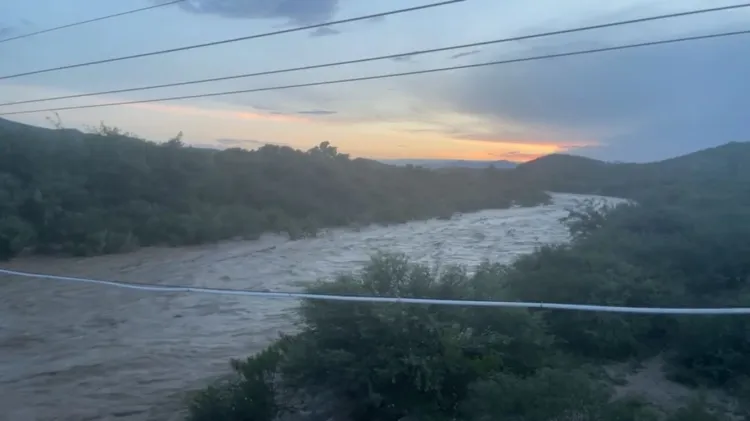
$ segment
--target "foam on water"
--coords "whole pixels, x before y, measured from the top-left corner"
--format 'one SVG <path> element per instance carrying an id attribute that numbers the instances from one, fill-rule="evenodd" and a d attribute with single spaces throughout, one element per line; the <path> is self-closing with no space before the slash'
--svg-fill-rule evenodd
<path id="1" fill-rule="evenodd" d="M 241 297 L 180 294 L 158 294 L 44 280 L 4 277 L 0 279 L 0 421 L 103 420 L 141 421 L 175 419 L 180 397 L 187 390 L 200 387 L 228 371 L 228 359 L 244 357 L 265 347 L 282 332 L 293 330 L 295 301 Z M 385 227 L 371 226 L 358 231 L 339 229 L 329 231 L 316 238 L 290 242 L 279 236 L 266 236 L 257 241 L 233 242 L 198 247 L 145 249 L 129 254 L 77 259 L 31 258 L 15 261 L 5 267 L 16 270 L 127 281 L 218 287 L 298 291 L 308 282 L 358 269 L 378 250 L 402 252 L 414 260 L 434 265 L 459 264 L 473 266 L 485 259 L 504 263 L 543 244 L 567 241 L 569 235 L 558 219 L 566 215 L 566 209 L 585 196 L 559 194 L 550 206 L 485 211 L 457 216 L 449 220 L 432 220 Z"/>

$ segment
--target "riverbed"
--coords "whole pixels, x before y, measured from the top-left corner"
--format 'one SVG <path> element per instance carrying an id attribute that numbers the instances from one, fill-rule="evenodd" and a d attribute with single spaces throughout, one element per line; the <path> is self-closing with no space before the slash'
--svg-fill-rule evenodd
<path id="1" fill-rule="evenodd" d="M 69 421 L 102 420 L 137 421 L 179 419 L 185 392 L 200 387 L 228 371 L 228 359 L 247 356 L 265 347 L 280 334 L 294 329 L 294 300 L 178 293 L 157 293 L 40 279 L 0 276 L 0 421 Z M 0 266 L 8 269 L 40 273 L 137 282 L 276 291 L 300 291 L 306 283 L 359 269 L 377 251 L 403 252 L 412 259 L 437 267 L 448 264 L 462 264 L 471 267 L 485 259 L 505 263 L 544 244 L 568 241 L 568 232 L 559 220 L 575 202 L 591 196 L 556 194 L 552 206 L 491 210 L 454 216 L 451 220 L 430 220 L 390 226 L 372 226 L 357 230 L 333 229 L 315 238 L 291 241 L 279 236 L 266 236 L 256 241 L 231 242 L 188 248 L 149 248 L 126 254 L 83 258 L 23 258 Z"/>

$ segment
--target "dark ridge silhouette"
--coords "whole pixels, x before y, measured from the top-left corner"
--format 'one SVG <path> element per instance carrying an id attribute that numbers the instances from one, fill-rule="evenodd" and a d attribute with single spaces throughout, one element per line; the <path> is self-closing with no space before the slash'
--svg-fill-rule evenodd
<path id="1" fill-rule="evenodd" d="M 256 238 L 263 232 L 287 233 L 291 238 L 314 236 L 320 228 L 375 223 L 398 223 L 416 219 L 449 218 L 453 213 L 542 203 L 550 198 L 544 193 L 515 183 L 509 173 L 498 170 L 466 171 L 436 171 L 413 167 L 398 167 L 366 159 L 351 159 L 326 141 L 305 152 L 284 146 L 266 145 L 253 151 L 236 148 L 217 150 L 187 146 L 178 137 L 162 143 L 146 141 L 126 132 L 102 125 L 93 134 L 73 130 L 53 130 L 2 120 L 0 124 L 0 257 L 10 257 L 22 252 L 90 254 L 111 253 L 130 250 L 138 246 L 195 244 L 233 238 Z"/>

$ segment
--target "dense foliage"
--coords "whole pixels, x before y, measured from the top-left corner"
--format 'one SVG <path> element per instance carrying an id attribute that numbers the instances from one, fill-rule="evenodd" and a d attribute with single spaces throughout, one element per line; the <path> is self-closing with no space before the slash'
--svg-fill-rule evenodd
<path id="1" fill-rule="evenodd" d="M 449 216 L 456 212 L 508 207 L 514 202 L 523 205 L 534 205 L 549 199 L 542 191 L 522 189 L 507 171 L 493 170 L 434 171 L 412 167 L 401 168 L 363 159 L 351 159 L 326 142 L 305 152 L 278 146 L 267 146 L 251 151 L 236 148 L 222 151 L 184 146 L 179 137 L 160 144 L 143 140 L 103 125 L 94 133 L 86 134 L 72 130 L 49 130 L 18 125 L 10 128 L 0 124 L 0 258 L 6 258 L 27 250 L 45 253 L 101 254 L 128 250 L 139 246 L 195 244 L 236 237 L 255 238 L 264 232 L 284 232 L 295 238 L 312 235 L 321 227 L 355 224 L 404 222 L 413 219 Z"/>
<path id="2" fill-rule="evenodd" d="M 517 167 L 516 175 L 523 183 L 536 188 L 563 192 L 597 194 L 635 199 L 640 203 L 654 201 L 658 203 L 673 203 L 682 206 L 689 204 L 696 205 L 708 204 L 716 200 L 721 201 L 731 197 L 735 203 L 750 204 L 750 159 L 750 143 L 733 142 L 717 147 L 658 162 L 642 164 L 624 163 L 609 163 L 581 157 L 562 155 L 549 155 Z"/>
<path id="3" fill-rule="evenodd" d="M 287 233 L 293 238 L 314 234 L 322 226 L 399 222 L 514 204 L 535 205 L 548 199 L 543 190 L 604 194 L 634 199 L 633 203 L 606 209 L 586 202 L 566 219 L 572 238 L 571 244 L 543 247 L 509 265 L 486 263 L 476 268 L 446 267 L 438 273 L 396 255 L 378 255 L 362 271 L 309 287 L 311 291 L 338 294 L 677 307 L 750 306 L 750 157 L 750 145 L 737 143 L 653 164 L 615 164 L 561 155 L 542 158 L 511 171 L 492 170 L 400 168 L 346 156 L 326 142 L 305 152 L 271 145 L 255 151 L 233 149 L 222 151 L 186 147 L 178 138 L 158 145 L 104 126 L 93 134 L 0 126 L 0 257 L 10 257 L 24 251 L 90 254 L 117 252 L 143 245 L 200 243 L 235 237 L 254 238 L 266 231 Z M 282 338 L 262 353 L 232 364 L 236 376 L 199 392 L 189 406 L 191 421 L 351 420 L 356 421 L 456 420 L 473 421 L 496 420 L 540 421 L 567 420 L 718 421 L 726 418 L 703 401 L 688 402 L 681 408 L 665 408 L 645 397 L 622 396 L 605 368 L 614 362 L 661 359 L 669 379 L 693 387 L 715 388 L 740 398 L 745 419 L 750 405 L 750 319 L 744 316 L 661 316 L 533 310 L 307 301 L 300 307 L 300 333 Z"/>
<path id="4" fill-rule="evenodd" d="M 650 400 L 646 389 L 644 398 L 614 394 L 616 382 L 600 368 L 619 361 L 662 360 L 669 379 L 691 386 L 718 388 L 748 405 L 750 385 L 750 320 L 745 316 L 682 316 L 625 314 L 309 301 L 301 305 L 302 332 L 284 338 L 265 353 L 234 364 L 239 374 L 230 387 L 216 387 L 202 392 L 191 408 L 190 421 L 279 420 L 291 412 L 300 420 L 326 419 L 395 421 L 400 420 L 514 420 L 541 421 L 564 420 L 726 420 L 724 412 L 703 401 L 686 402 L 682 408 L 668 408 Z M 311 291 L 343 294 L 488 300 L 546 301 L 613 305 L 685 307 L 750 306 L 750 194 L 750 173 L 731 164 L 750 151 L 748 145 L 735 144 L 701 154 L 644 166 L 581 161 L 561 157 L 520 167 L 516 175 L 539 188 L 618 194 L 638 201 L 610 208 L 585 203 L 566 219 L 573 238 L 571 244 L 543 247 L 509 265 L 485 263 L 470 273 L 456 266 L 434 274 L 424 266 L 412 264 L 400 256 L 379 255 L 359 273 L 310 287 Z M 241 402 L 256 401 L 264 410 L 242 409 Z M 270 393 L 248 395 L 236 391 L 253 387 Z M 748 413 L 737 412 L 734 419 L 747 419 Z"/>
<path id="5" fill-rule="evenodd" d="M 612 382 L 598 369 L 585 361 L 594 361 L 591 357 L 625 358 L 611 347 L 577 349 L 574 326 L 585 336 L 589 332 L 604 341 L 628 342 L 628 337 L 662 323 L 656 319 L 641 322 L 615 317 L 515 309 L 308 301 L 300 309 L 303 323 L 300 334 L 284 337 L 263 353 L 232 364 L 237 374 L 229 381 L 208 387 L 196 396 L 190 406 L 190 421 L 230 421 L 288 419 L 311 420 L 455 420 L 478 421 L 502 419 L 536 421 L 569 420 L 637 420 L 642 421 L 683 420 L 686 413 L 695 421 L 724 420 L 696 401 L 669 413 L 637 396 L 616 396 Z M 459 267 L 450 267 L 437 274 L 398 255 L 379 255 L 358 274 L 341 276 L 333 282 L 320 283 L 310 288 L 311 292 L 339 294 L 489 300 L 518 298 L 513 290 L 521 286 L 511 273 L 524 267 L 484 263 L 472 275 Z M 680 330 L 650 343 L 651 350 L 679 355 Z"/>

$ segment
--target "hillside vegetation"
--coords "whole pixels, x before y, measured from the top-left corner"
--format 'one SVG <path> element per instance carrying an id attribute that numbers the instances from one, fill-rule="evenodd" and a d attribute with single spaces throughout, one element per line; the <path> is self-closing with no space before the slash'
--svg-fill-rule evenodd
<path id="1" fill-rule="evenodd" d="M 230 380 L 206 388 L 195 396 L 189 405 L 191 421 L 342 420 L 366 421 L 449 420 L 479 421 L 500 420 L 707 421 L 748 419 L 750 406 L 750 319 L 746 316 L 674 316 L 336 302 L 308 301 L 300 307 L 301 332 L 284 337 L 261 354 L 232 363 L 236 375 Z M 640 200 L 608 209 L 585 203 L 565 220 L 573 237 L 571 244 L 545 247 L 508 265 L 486 263 L 476 268 L 447 267 L 437 274 L 398 255 L 379 255 L 359 273 L 345 274 L 333 281 L 316 283 L 309 291 L 341 294 L 486 300 L 515 300 L 631 306 L 697 307 L 750 306 L 750 195 L 737 194 L 750 189 L 750 169 L 735 164 L 750 155 L 750 144 L 730 145 L 655 164 L 611 164 L 565 156 L 548 157 L 520 167 L 513 176 L 537 187 L 584 193 L 609 193 Z M 664 377 L 696 390 L 691 401 L 665 402 L 658 384 L 633 396 L 621 393 L 626 377 L 615 377 L 608 368 L 621 362 L 639 364 L 663 360 Z"/>
<path id="2" fill-rule="evenodd" d="M 607 163 L 587 158 L 567 155 L 551 155 L 523 164 L 516 169 L 517 176 L 531 187 L 555 191 L 591 193 L 636 199 L 640 202 L 652 200 L 662 201 L 669 200 L 682 204 L 687 200 L 707 201 L 715 196 L 719 201 L 735 194 L 734 200 L 750 204 L 750 164 L 750 143 L 734 142 L 717 147 L 658 162 L 642 164 L 622 163 Z"/>
<path id="3" fill-rule="evenodd" d="M 305 152 L 286 147 L 266 146 L 254 151 L 240 149 L 218 150 L 187 147 L 177 138 L 164 143 L 150 142 L 102 125 L 96 133 L 86 134 L 73 130 L 49 130 L 5 121 L 0 127 L 0 258 L 8 258 L 25 251 L 43 253 L 99 254 L 126 251 L 140 246 L 196 244 L 237 237 L 252 239 L 265 232 L 287 233 L 292 238 L 314 235 L 319 228 L 354 224 L 393 223 L 436 217 L 450 217 L 453 213 L 507 207 L 513 204 L 536 205 L 549 199 L 544 192 L 524 188 L 513 180 L 510 173 L 497 170 L 437 172 L 409 166 L 401 168 L 363 159 L 351 159 L 326 142 Z"/>

